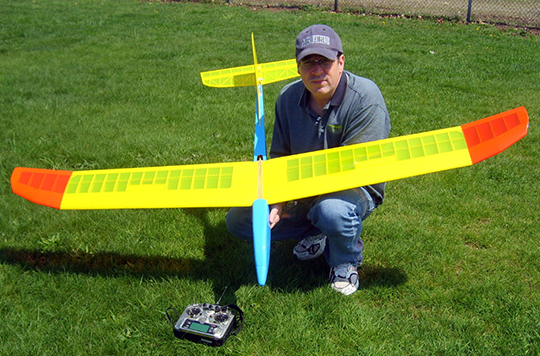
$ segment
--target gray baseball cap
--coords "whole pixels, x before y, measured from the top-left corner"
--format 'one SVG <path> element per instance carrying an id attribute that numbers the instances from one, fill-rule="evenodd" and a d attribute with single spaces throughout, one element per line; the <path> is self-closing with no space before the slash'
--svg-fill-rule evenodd
<path id="1" fill-rule="evenodd" d="M 339 36 L 332 28 L 326 25 L 318 24 L 308 27 L 300 32 L 296 40 L 296 60 L 298 61 L 307 56 L 313 54 L 317 54 L 333 60 L 336 57 L 338 53 L 343 53 L 342 44 Z"/>

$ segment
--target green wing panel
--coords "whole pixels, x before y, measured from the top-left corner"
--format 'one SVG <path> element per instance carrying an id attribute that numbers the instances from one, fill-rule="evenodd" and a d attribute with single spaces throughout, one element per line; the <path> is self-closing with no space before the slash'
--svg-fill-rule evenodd
<path id="1" fill-rule="evenodd" d="M 257 197 L 257 164 L 253 162 L 238 162 L 230 163 L 123 169 L 87 171 L 73 172 L 65 190 L 60 209 L 113 209 L 136 208 L 172 208 L 207 207 L 250 206 Z"/>
<path id="2" fill-rule="evenodd" d="M 264 166 L 264 195 L 270 204 L 373 184 L 439 171 L 471 165 L 471 159 L 461 127 L 453 128 L 347 146 L 268 160 Z"/>

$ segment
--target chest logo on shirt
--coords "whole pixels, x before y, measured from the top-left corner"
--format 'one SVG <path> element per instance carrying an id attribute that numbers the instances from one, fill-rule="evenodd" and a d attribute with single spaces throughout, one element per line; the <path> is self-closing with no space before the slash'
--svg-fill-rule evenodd
<path id="1" fill-rule="evenodd" d="M 334 125 L 328 124 L 327 128 L 330 133 L 333 134 L 340 134 L 342 131 L 342 125 L 338 124 L 339 125 Z"/>

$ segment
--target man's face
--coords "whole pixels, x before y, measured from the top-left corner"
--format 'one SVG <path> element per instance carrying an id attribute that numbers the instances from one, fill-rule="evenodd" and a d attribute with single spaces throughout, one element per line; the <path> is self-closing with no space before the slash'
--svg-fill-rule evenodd
<path id="1" fill-rule="evenodd" d="M 333 59 L 329 59 L 320 55 L 315 54 L 303 58 L 298 64 L 298 71 L 306 88 L 315 98 L 326 99 L 329 101 L 332 97 L 337 87 L 344 68 L 344 55 L 338 55 L 338 57 Z"/>

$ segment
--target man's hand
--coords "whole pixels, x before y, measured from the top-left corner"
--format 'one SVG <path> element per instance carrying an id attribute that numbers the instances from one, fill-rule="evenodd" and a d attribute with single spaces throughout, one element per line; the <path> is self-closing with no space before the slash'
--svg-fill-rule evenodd
<path id="1" fill-rule="evenodd" d="M 272 229 L 280 220 L 284 204 L 285 203 L 279 203 L 275 204 L 270 205 L 270 211 L 269 220 L 270 228 Z"/>

